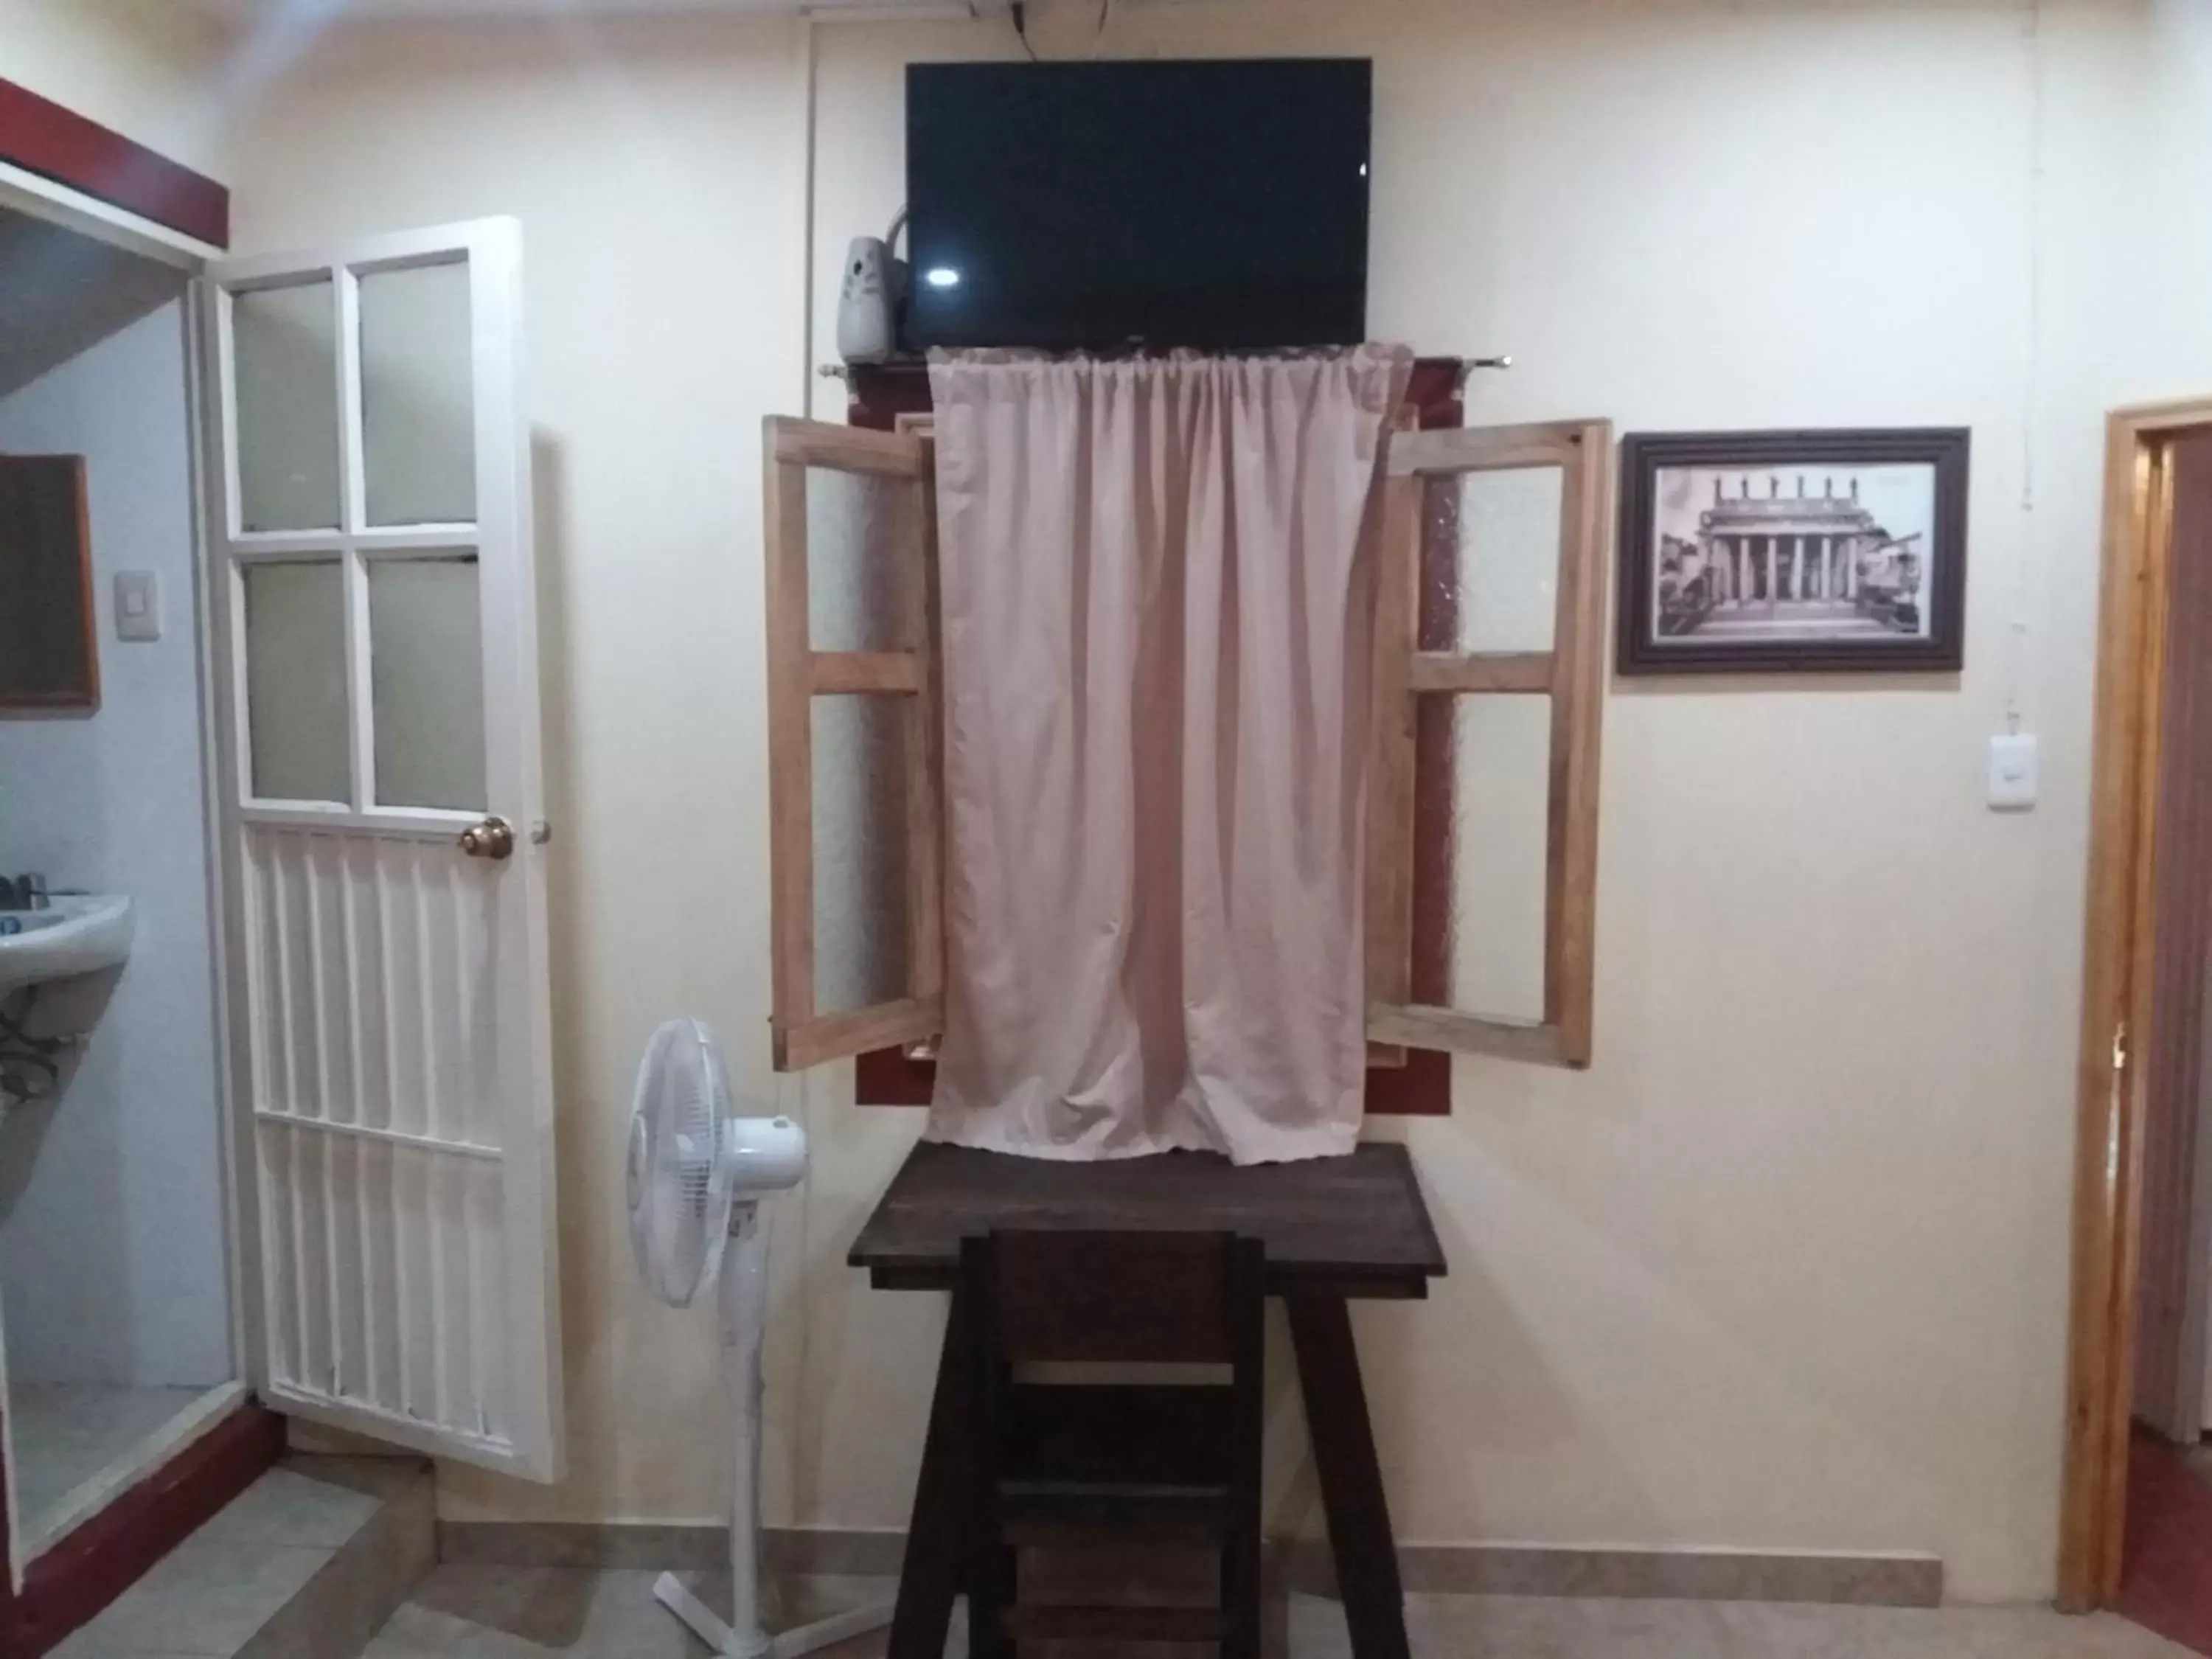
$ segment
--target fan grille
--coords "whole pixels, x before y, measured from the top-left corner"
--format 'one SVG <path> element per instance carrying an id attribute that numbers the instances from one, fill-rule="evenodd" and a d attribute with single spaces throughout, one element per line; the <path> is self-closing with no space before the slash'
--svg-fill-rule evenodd
<path id="1" fill-rule="evenodd" d="M 730 1224 L 731 1190 L 727 1161 L 717 1156 L 719 1138 L 731 1111 L 731 1097 L 720 1048 L 704 1022 L 678 1018 L 656 1030 L 641 1066 L 630 1124 L 627 1179 L 631 1238 L 640 1272 L 654 1294 L 673 1306 L 686 1306 L 712 1280 Z"/>

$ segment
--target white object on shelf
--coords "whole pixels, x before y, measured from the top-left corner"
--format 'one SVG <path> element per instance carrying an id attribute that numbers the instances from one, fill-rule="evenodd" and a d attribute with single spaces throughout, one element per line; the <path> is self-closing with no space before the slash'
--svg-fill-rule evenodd
<path id="1" fill-rule="evenodd" d="M 889 245 L 884 240 L 864 236 L 853 239 L 846 256 L 837 320 L 837 342 L 840 356 L 848 364 L 879 363 L 888 359 L 896 349 L 896 266 Z"/>
<path id="2" fill-rule="evenodd" d="M 732 1659 L 789 1659 L 888 1625 L 889 1605 L 853 1610 L 770 1637 L 761 1624 L 758 1557 L 762 1347 L 766 1316 L 766 1245 L 758 1212 L 765 1194 L 796 1186 L 805 1176 L 807 1153 L 804 1131 L 787 1117 L 737 1117 L 720 1046 L 703 1021 L 678 1018 L 655 1030 L 640 1067 L 629 1135 L 626 1182 L 633 1252 L 648 1289 L 671 1306 L 686 1307 L 720 1273 L 722 1345 L 732 1432 L 732 1489 L 730 1540 L 732 1613 L 726 1623 L 671 1574 L 660 1575 L 653 1595 L 715 1652 Z"/>

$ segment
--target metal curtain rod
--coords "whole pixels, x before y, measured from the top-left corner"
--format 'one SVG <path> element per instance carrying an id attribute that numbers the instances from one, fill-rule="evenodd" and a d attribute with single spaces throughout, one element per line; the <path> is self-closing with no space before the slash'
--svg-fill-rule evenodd
<path id="1" fill-rule="evenodd" d="M 1507 371 L 1512 368 L 1514 360 L 1510 354 L 1490 356 L 1461 359 L 1455 378 L 1455 390 L 1462 391 L 1476 370 Z M 850 381 L 851 368 L 841 362 L 823 362 L 816 371 L 821 379 Z M 920 362 L 920 358 L 899 361 Z M 872 364 L 866 367 L 885 367 Z"/>

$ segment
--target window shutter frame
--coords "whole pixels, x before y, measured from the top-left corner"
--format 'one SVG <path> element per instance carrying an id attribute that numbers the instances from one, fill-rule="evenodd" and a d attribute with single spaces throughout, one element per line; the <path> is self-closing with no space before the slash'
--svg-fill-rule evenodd
<path id="1" fill-rule="evenodd" d="M 769 761 L 773 1065 L 778 1072 L 798 1071 L 873 1049 L 933 1039 L 943 1025 L 941 679 L 937 619 L 933 439 L 927 434 L 884 432 L 773 416 L 764 422 L 763 489 Z M 906 914 L 908 981 L 902 997 L 854 1010 L 823 1015 L 815 1007 L 812 703 L 817 697 L 842 695 L 897 696 L 906 701 Z M 888 651 L 823 652 L 814 649 L 810 631 L 807 473 L 817 470 L 904 480 L 917 487 L 906 496 L 921 521 L 892 544 L 914 550 L 915 566 L 902 574 L 901 646 Z"/>
<path id="2" fill-rule="evenodd" d="M 1376 588 L 1367 882 L 1368 1040 L 1377 1046 L 1425 1048 L 1577 1067 L 1589 1064 L 1593 1046 L 1596 867 L 1612 445 L 1610 422 L 1586 420 L 1394 433 L 1386 462 Z M 1526 1024 L 1412 1000 L 1415 729 L 1422 696 L 1548 694 L 1552 702 L 1547 785 L 1543 1019 Z M 1458 653 L 1419 649 L 1419 605 L 1425 498 L 1431 481 L 1473 472 L 1557 467 L 1561 474 L 1561 515 L 1553 648 L 1547 652 Z"/>

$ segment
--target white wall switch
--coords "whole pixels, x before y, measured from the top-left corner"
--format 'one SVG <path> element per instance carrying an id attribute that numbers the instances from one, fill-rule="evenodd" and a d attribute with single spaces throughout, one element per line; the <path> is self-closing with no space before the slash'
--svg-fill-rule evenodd
<path id="1" fill-rule="evenodd" d="M 113 606 L 116 635 L 121 641 L 156 641 L 162 637 L 161 594 L 158 573 L 150 571 L 118 571 L 113 578 Z"/>
<path id="2" fill-rule="evenodd" d="M 2034 735 L 2015 733 L 1992 737 L 1990 741 L 1988 763 L 1988 804 L 1992 810 L 2025 811 L 2037 804 L 2039 783 L 2039 740 Z"/>

